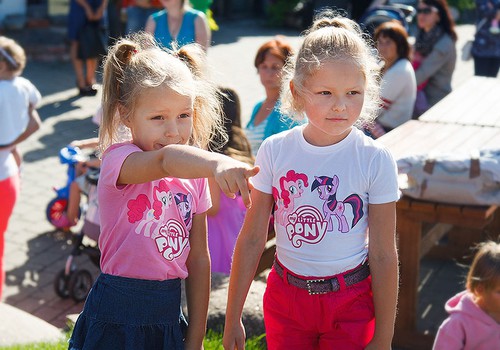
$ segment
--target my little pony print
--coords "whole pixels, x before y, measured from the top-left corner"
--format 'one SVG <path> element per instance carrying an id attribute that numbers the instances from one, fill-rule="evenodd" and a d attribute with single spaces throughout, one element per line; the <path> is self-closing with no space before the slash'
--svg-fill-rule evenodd
<path id="1" fill-rule="evenodd" d="M 139 222 L 135 229 L 136 234 L 142 234 L 147 237 L 156 238 L 158 225 L 164 224 L 167 212 L 173 201 L 173 195 L 165 181 L 161 180 L 158 185 L 153 188 L 153 199 L 151 203 L 147 195 L 143 194 L 138 195 L 136 199 L 129 200 L 127 204 L 129 210 L 127 214 L 129 223 Z"/>
<path id="2" fill-rule="evenodd" d="M 305 187 L 308 187 L 308 179 L 306 175 L 301 173 L 297 173 L 293 170 L 289 170 L 286 174 L 286 176 L 281 177 L 279 181 L 280 185 L 280 191 L 273 186 L 272 192 L 276 205 L 276 209 L 274 215 L 274 219 L 279 225 L 284 226 L 288 223 L 288 217 L 294 210 L 294 199 L 301 197 Z"/>
<path id="3" fill-rule="evenodd" d="M 342 201 L 337 200 L 336 195 L 339 184 L 339 179 L 335 174 L 333 177 L 323 176 L 316 177 L 311 187 L 311 192 L 317 190 L 320 199 L 324 200 L 323 209 L 324 218 L 328 223 L 327 231 L 330 232 L 334 230 L 334 228 L 332 216 L 337 219 L 338 226 L 338 230 L 343 233 L 349 232 L 363 216 L 363 203 L 358 194 L 352 194 L 348 196 Z M 353 219 L 350 227 L 344 214 L 346 203 L 351 205 L 353 212 Z"/>
<path id="4" fill-rule="evenodd" d="M 191 194 L 189 192 L 187 195 L 182 193 L 178 193 L 174 196 L 178 211 L 186 226 L 189 230 L 191 223 L 191 217 L 192 219 L 191 212 L 193 203 L 193 199 Z"/>

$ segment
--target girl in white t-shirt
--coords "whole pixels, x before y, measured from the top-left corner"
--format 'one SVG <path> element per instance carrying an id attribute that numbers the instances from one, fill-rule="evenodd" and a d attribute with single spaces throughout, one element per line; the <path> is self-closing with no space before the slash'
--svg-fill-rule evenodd
<path id="1" fill-rule="evenodd" d="M 359 26 L 353 21 L 326 11 L 319 15 L 306 35 L 299 51 L 287 67 L 281 96 L 283 113 L 300 118 L 307 117 L 307 123 L 266 139 L 259 149 L 256 160 L 261 172 L 253 178 L 252 207 L 248 211 L 236 245 L 231 272 L 223 342 L 225 349 L 244 349 L 245 332 L 241 320 L 243 305 L 266 242 L 270 212 L 275 205 L 276 258 L 268 278 L 263 307 L 268 349 L 390 349 L 393 335 L 398 285 L 397 257 L 395 241 L 395 203 L 398 198 L 397 167 L 389 151 L 354 126 L 374 117 L 379 103 L 377 56 L 364 40 Z"/>
<path id="2" fill-rule="evenodd" d="M 25 140 L 39 128 L 41 123 L 35 107 L 41 101 L 41 95 L 34 85 L 28 80 L 20 76 L 24 69 L 26 62 L 26 56 L 24 50 L 16 41 L 0 35 L 0 209 L 0 299 L 1 299 L 4 276 L 3 265 L 4 237 L 9 219 L 12 213 L 19 190 L 19 183 L 20 179 L 19 170 L 23 158 L 17 148 L 17 144 Z"/>
<path id="3" fill-rule="evenodd" d="M 167 52 L 161 49 L 150 34 L 141 33 L 119 41 L 110 49 L 104 64 L 103 93 L 103 118 L 100 126 L 99 141 L 103 154 L 98 186 L 100 226 L 99 247 L 101 251 L 101 273 L 88 296 L 82 313 L 77 320 L 70 342 L 70 349 L 200 349 L 205 334 L 210 286 L 210 261 L 207 244 L 206 211 L 212 206 L 206 177 L 213 177 L 226 195 L 233 197 L 239 190 L 246 206 L 250 206 L 249 178 L 259 170 L 221 154 L 204 151 L 215 129 L 220 129 L 222 121 L 215 88 L 206 80 L 204 72 L 205 53 L 197 44 L 188 45 L 175 52 Z M 180 314 L 181 279 L 185 279 L 189 321 L 184 342 Z M 119 142 L 124 126 L 130 130 L 131 139 L 126 142 Z M 178 206 L 175 201 L 180 198 L 184 205 Z"/>

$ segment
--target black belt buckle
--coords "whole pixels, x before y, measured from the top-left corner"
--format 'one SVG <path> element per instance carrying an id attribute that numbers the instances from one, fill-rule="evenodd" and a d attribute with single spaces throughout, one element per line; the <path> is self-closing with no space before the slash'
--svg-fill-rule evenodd
<path id="1" fill-rule="evenodd" d="M 315 291 L 313 290 L 313 286 L 326 281 L 325 279 L 315 279 L 311 280 L 306 280 L 306 284 L 309 295 L 312 295 L 325 294 L 329 292 L 331 292 L 326 290 L 324 291 Z"/>

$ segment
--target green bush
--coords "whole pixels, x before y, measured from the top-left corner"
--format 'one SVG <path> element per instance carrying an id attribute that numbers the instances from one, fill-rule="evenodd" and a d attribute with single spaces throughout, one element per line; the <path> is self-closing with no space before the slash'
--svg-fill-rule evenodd
<path id="1" fill-rule="evenodd" d="M 270 25 L 275 26 L 284 26 L 286 16 L 288 16 L 295 7 L 300 0 L 272 0 L 268 8 L 268 21 Z"/>
<path id="2" fill-rule="evenodd" d="M 475 1 L 473 0 L 448 0 L 448 5 L 454 7 L 461 12 L 465 10 L 471 10 L 475 8 Z"/>

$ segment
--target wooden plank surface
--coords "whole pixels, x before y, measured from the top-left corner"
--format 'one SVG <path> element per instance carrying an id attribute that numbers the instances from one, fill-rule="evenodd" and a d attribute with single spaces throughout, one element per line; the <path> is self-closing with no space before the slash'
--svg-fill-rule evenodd
<path id="1" fill-rule="evenodd" d="M 500 147 L 500 127 L 487 127 L 471 125 L 445 124 L 434 122 L 424 122 L 417 120 L 411 120 L 379 138 L 380 142 L 387 146 L 396 159 L 402 158 L 407 156 L 419 154 L 459 152 L 468 153 L 478 149 Z"/>
<path id="2" fill-rule="evenodd" d="M 500 79 L 480 77 L 473 77 L 465 82 L 457 89 L 453 91 L 418 119 L 421 121 L 428 122 L 437 122 L 447 124 L 472 125 L 481 126 L 500 127 Z"/>

